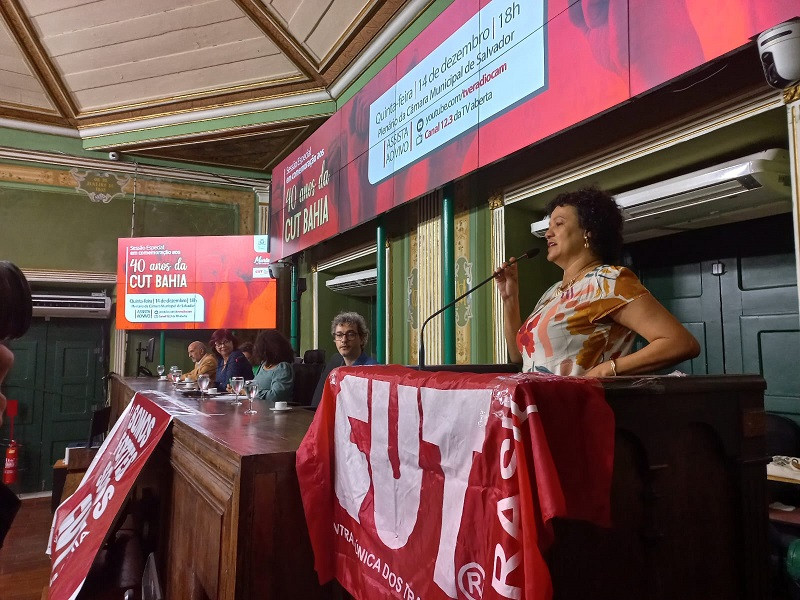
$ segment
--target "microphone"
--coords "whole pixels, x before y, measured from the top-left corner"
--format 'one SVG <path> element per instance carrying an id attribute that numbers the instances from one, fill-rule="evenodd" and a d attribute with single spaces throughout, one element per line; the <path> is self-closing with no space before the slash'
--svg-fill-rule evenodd
<path id="1" fill-rule="evenodd" d="M 425 367 L 424 329 L 428 322 L 476 290 L 495 278 L 494 272 L 489 277 L 471 288 L 432 314 L 424 321 L 420 330 L 419 348 L 418 355 L 418 367 L 421 368 Z M 540 253 L 540 248 L 531 248 L 521 255 L 508 261 L 509 266 L 527 258 L 532 258 Z"/>

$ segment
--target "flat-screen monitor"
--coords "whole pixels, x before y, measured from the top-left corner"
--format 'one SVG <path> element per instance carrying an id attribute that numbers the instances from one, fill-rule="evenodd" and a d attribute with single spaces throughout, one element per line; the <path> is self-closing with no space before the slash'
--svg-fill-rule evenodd
<path id="1" fill-rule="evenodd" d="M 267 236 L 205 236 L 168 238 L 120 238 L 118 244 L 116 329 L 206 329 L 229 328 L 253 329 L 272 328 L 276 326 L 276 281 L 271 275 Z"/>
<path id="2" fill-rule="evenodd" d="M 155 343 L 155 338 L 151 337 L 148 341 L 145 354 L 145 363 L 152 363 L 154 359 Z"/>

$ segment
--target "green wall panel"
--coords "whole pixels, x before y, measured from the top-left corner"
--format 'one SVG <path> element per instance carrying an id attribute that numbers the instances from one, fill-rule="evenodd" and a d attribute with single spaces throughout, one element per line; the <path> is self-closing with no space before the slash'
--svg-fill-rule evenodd
<path id="1" fill-rule="evenodd" d="M 365 297 L 351 296 L 330 291 L 324 283 L 335 275 L 322 272 L 318 272 L 319 290 L 318 302 L 319 312 L 319 347 L 325 350 L 327 359 L 337 352 L 334 342 L 330 334 L 330 325 L 333 319 L 340 311 L 354 311 L 360 314 L 365 318 L 368 328 L 372 331 L 374 327 L 375 307 L 375 297 Z M 370 335 L 366 350 L 370 355 L 374 356 L 374 336 Z"/>
<path id="2" fill-rule="evenodd" d="M 129 236 L 130 229 L 131 201 L 124 199 L 118 199 L 108 204 L 92 203 L 87 196 L 68 191 L 34 191 L 1 186 L 0 191 L 0 221 L 3 225 L 3 234 L 0 238 L 0 256 L 27 268 L 111 272 L 116 271 L 117 238 Z"/>
<path id="3" fill-rule="evenodd" d="M 0 238 L 0 256 L 25 268 L 103 272 L 116 271 L 117 238 L 130 236 L 133 207 L 132 196 L 116 198 L 107 204 L 92 202 L 86 195 L 62 188 L 36 189 L 4 184 L 0 184 L 0 221 L 3 225 L 3 234 Z M 136 202 L 134 218 L 134 236 L 232 235 L 238 232 L 238 207 L 233 205 L 165 199 L 140 198 Z"/>

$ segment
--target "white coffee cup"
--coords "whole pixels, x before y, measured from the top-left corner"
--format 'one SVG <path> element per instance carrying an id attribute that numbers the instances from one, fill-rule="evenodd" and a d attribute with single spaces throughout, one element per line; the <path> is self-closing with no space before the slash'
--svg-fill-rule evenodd
<path id="1" fill-rule="evenodd" d="M 288 402 L 286 401 L 276 401 L 275 404 L 275 410 L 286 410 L 288 407 Z"/>
<path id="2" fill-rule="evenodd" d="M 218 391 L 216 387 L 212 387 L 214 388 L 209 388 L 205 391 L 209 394 L 217 394 L 217 390 Z"/>

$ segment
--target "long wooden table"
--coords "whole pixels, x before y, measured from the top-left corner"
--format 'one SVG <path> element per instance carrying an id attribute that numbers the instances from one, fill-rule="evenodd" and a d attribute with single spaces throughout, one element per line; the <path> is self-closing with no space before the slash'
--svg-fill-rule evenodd
<path id="1" fill-rule="evenodd" d="M 138 487 L 137 494 L 158 498 L 161 507 L 160 570 L 167 597 L 191 600 L 319 598 L 325 595 L 316 579 L 295 470 L 295 453 L 313 417 L 310 411 L 299 409 L 282 412 L 271 411 L 262 404 L 257 415 L 248 416 L 227 401 L 200 401 L 174 393 L 171 384 L 148 378 L 114 378 L 112 382 L 112 404 L 117 416 L 137 391 L 141 392 L 157 404 L 164 405 L 163 399 L 147 390 L 156 390 L 200 410 L 203 415 L 175 416 L 171 432 L 162 442 L 157 453 L 152 457 Z"/>
<path id="2" fill-rule="evenodd" d="M 613 528 L 603 529 L 575 521 L 556 524 L 556 541 L 547 556 L 557 598 L 657 599 L 767 598 L 767 520 L 763 398 L 764 380 L 754 376 L 707 376 L 703 377 L 623 377 L 601 380 L 616 419 L 616 446 L 612 500 Z M 295 452 L 313 417 L 305 409 L 276 414 L 265 409 L 250 420 L 224 402 L 205 402 L 199 407 L 213 416 L 176 417 L 171 436 L 162 443 L 162 457 L 153 456 L 150 478 L 161 486 L 164 532 L 160 561 L 169 599 L 309 599 L 328 596 L 317 584 L 295 473 Z M 112 403 L 117 415 L 136 392 L 156 387 L 169 392 L 172 386 L 149 379 L 113 379 Z"/>

